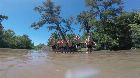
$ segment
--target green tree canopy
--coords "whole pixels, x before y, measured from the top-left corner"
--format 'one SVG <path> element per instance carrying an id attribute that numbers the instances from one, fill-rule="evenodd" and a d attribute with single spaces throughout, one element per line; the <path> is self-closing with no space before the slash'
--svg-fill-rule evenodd
<path id="1" fill-rule="evenodd" d="M 38 29 L 44 25 L 46 25 L 49 30 L 53 30 L 58 31 L 61 37 L 65 40 L 66 40 L 65 35 L 67 31 L 72 31 L 71 26 L 73 19 L 72 17 L 71 17 L 67 19 L 65 19 L 60 16 L 61 10 L 60 6 L 54 4 L 56 3 L 52 2 L 52 0 L 45 0 L 47 1 L 43 2 L 43 5 L 36 7 L 35 6 L 35 11 L 37 11 L 40 15 L 41 17 L 39 21 L 38 22 L 34 22 L 32 25 L 33 28 Z"/>

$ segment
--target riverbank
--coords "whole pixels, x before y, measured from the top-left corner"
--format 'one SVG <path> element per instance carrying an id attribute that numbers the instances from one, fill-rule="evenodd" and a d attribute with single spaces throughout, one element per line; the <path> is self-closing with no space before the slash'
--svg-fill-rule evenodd
<path id="1" fill-rule="evenodd" d="M 92 51 L 91 54 L 93 53 L 95 54 L 96 53 L 100 53 L 98 54 L 102 53 L 100 54 L 109 53 L 127 53 L 140 52 L 140 49 L 133 49 L 131 50 L 122 50 L 114 51 L 106 50 Z M 9 52 L 7 51 L 15 52 L 28 51 L 30 50 L 28 49 L 19 49 L 5 48 L 0 48 L 0 52 Z M 91 53 L 87 52 L 87 50 L 85 48 L 76 52 L 63 52 L 64 53 L 89 53 L 89 54 Z M 39 51 L 44 52 L 53 52 L 50 48 L 47 47 L 47 48 L 40 50 L 36 50 L 38 51 L 41 52 Z M 61 52 L 57 52 L 57 53 L 61 53 Z M 54 53 L 55 53 L 56 52 L 54 52 Z"/>
<path id="2" fill-rule="evenodd" d="M 103 52 L 103 53 L 114 53 L 115 52 L 115 53 L 119 53 L 119 52 L 140 52 L 140 49 L 130 49 L 130 50 L 117 50 L 117 51 L 114 51 L 114 50 L 93 50 L 92 53 L 100 53 L 100 52 L 102 53 Z M 87 48 L 82 48 L 79 50 L 75 52 L 74 53 L 87 53 Z M 47 51 L 47 52 L 53 52 L 52 49 L 50 47 L 48 47 L 47 48 L 45 47 L 45 49 L 42 49 L 43 51 Z M 58 52 L 58 53 L 61 53 L 61 52 Z M 72 51 L 71 53 L 73 53 Z M 64 52 L 65 53 L 65 52 Z M 67 53 L 67 52 L 66 52 Z M 70 52 L 69 52 L 70 53 Z"/>
<path id="3" fill-rule="evenodd" d="M 4 52 L 11 51 L 28 51 L 28 49 L 18 49 L 6 48 L 0 48 L 0 52 Z"/>

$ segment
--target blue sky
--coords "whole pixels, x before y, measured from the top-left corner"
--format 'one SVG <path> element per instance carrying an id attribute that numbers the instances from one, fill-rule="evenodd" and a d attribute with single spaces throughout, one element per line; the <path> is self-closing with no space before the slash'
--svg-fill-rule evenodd
<path id="1" fill-rule="evenodd" d="M 45 26 L 39 29 L 40 30 L 35 30 L 30 27 L 32 23 L 38 20 L 39 18 L 39 14 L 34 11 L 33 8 L 36 6 L 41 5 L 43 0 L 0 0 L 0 14 L 5 15 L 6 15 L 10 18 L 9 19 L 3 22 L 5 29 L 10 29 L 14 30 L 17 35 L 21 35 L 25 34 L 29 35 L 29 36 L 35 44 L 35 45 L 41 43 L 47 43 L 47 41 L 51 33 L 50 30 L 49 32 Z M 66 18 L 70 16 L 75 16 L 79 14 L 79 13 L 85 9 L 84 5 L 84 0 L 53 0 L 54 2 L 62 7 L 62 17 Z M 140 10 L 140 0 L 125 0 L 125 10 L 130 11 L 133 9 L 136 10 Z M 79 26 L 73 26 L 76 28 Z"/>

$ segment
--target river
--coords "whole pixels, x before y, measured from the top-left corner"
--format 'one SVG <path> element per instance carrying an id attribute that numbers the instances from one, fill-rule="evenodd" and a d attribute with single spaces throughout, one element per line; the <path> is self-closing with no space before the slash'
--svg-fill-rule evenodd
<path id="1" fill-rule="evenodd" d="M 13 50 L 7 49 L 9 50 L 0 50 L 0 78 L 140 78 L 140 54 L 139 50 L 137 51 L 131 51 L 111 52 L 106 52 L 102 51 L 91 53 L 93 54 L 81 53 L 76 53 L 72 54 L 68 53 L 67 54 L 61 53 L 56 53 L 44 51 L 37 51 L 17 50 Z"/>

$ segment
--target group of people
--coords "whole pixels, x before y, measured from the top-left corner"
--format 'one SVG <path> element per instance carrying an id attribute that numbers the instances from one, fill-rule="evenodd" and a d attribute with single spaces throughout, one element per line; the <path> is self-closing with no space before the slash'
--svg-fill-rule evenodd
<path id="1" fill-rule="evenodd" d="M 66 39 L 66 40 L 59 38 L 61 39 L 57 39 L 57 40 L 52 37 L 49 39 L 50 44 L 50 48 L 51 47 L 53 51 L 58 52 L 74 52 L 78 51 L 81 47 L 81 38 L 78 36 L 76 36 L 72 39 Z M 88 36 L 86 40 L 85 39 L 85 44 L 87 47 L 89 52 L 93 51 L 92 50 L 93 45 L 97 45 L 96 44 L 91 37 L 92 36 Z"/>

